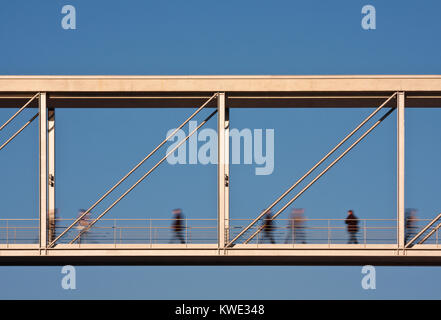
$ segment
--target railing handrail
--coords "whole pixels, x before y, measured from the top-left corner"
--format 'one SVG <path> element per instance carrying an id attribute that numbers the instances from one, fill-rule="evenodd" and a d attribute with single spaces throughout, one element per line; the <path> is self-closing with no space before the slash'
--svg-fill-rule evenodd
<path id="1" fill-rule="evenodd" d="M 167 243 L 173 237 L 176 230 L 173 226 L 174 218 L 108 218 L 90 229 L 86 236 L 81 237 L 82 241 L 94 241 L 98 243 Z M 296 228 L 295 225 L 285 223 L 297 220 L 294 218 L 276 220 L 271 227 L 271 232 L 277 243 L 286 243 L 291 229 L 294 234 L 303 232 L 309 243 L 323 243 L 327 244 L 340 243 L 346 239 L 347 226 L 343 224 L 346 219 L 314 218 L 303 218 L 301 228 Z M 9 244 L 35 242 L 38 237 L 38 218 L 0 218 L 0 242 Z M 374 243 L 397 243 L 395 231 L 397 227 L 396 223 L 397 219 L 377 219 L 368 218 L 359 220 L 358 233 L 357 237 L 361 243 L 367 244 Z M 181 226 L 181 231 L 188 236 L 185 243 L 217 243 L 217 218 L 182 218 L 186 223 Z M 250 219 L 240 218 L 230 219 L 228 229 L 233 236 L 241 231 Z M 65 227 L 63 221 L 70 222 L 74 218 L 56 218 L 51 230 L 56 234 Z M 426 233 L 432 232 L 437 235 L 430 243 L 439 244 L 438 233 L 434 225 L 426 229 Z M 67 239 L 77 235 L 80 230 L 75 228 Z M 414 228 L 406 229 L 410 234 L 416 234 L 416 223 Z M 418 218 L 412 218 L 413 221 L 427 221 L 432 219 Z M 249 229 L 253 232 L 262 225 L 256 225 Z M 262 243 L 264 237 L 259 237 L 254 243 Z M 294 243 L 299 243 L 300 239 L 294 237 Z"/>
<path id="2" fill-rule="evenodd" d="M 345 218 L 338 219 L 332 218 L 311 218 L 313 219 L 307 218 L 302 218 L 298 220 L 307 221 L 344 221 L 347 219 Z M 372 219 L 356 218 L 360 221 L 392 221 L 396 222 L 398 220 L 396 219 Z M 245 219 L 229 219 L 229 221 L 250 221 L 254 219 L 247 219 L 243 218 Z M 284 219 L 278 219 L 274 221 L 287 221 L 296 220 L 296 218 L 286 218 Z M 265 220 L 263 217 L 261 220 Z"/>
<path id="3" fill-rule="evenodd" d="M 31 218 L 27 219 L 25 218 L 21 219 L 15 218 L 0 218 L 0 221 L 39 221 L 39 219 L 37 218 Z"/>
<path id="4" fill-rule="evenodd" d="M 435 218 L 431 220 L 431 222 L 421 229 L 405 246 L 407 248 L 411 246 L 414 242 L 428 230 L 432 227 L 432 225 L 436 223 L 441 217 L 441 213 L 439 213 Z M 439 227 L 439 226 L 431 230 L 429 233 L 429 234 L 424 237 L 419 243 L 421 243 L 428 239 Z"/>

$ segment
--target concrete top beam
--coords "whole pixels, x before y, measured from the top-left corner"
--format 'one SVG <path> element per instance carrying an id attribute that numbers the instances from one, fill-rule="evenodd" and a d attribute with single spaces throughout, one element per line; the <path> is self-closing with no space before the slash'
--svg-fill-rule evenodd
<path id="1" fill-rule="evenodd" d="M 308 76 L 244 76 L 238 75 L 236 76 L 0 76 L 0 92 L 34 92 L 38 91 L 55 92 L 208 92 L 217 91 L 240 92 L 361 92 L 416 91 L 420 92 L 441 91 L 441 75 L 370 75 Z"/>
<path id="2" fill-rule="evenodd" d="M 193 108 L 201 104 L 215 92 L 227 92 L 227 107 L 260 108 L 370 108 L 377 107 L 395 91 L 406 91 L 406 107 L 426 107 L 437 108 L 441 107 L 441 75 L 381 75 L 351 76 L 0 76 L 0 108 L 18 108 L 37 92 L 48 92 L 48 106 L 56 108 Z M 397 105 L 394 99 L 387 108 Z M 215 107 L 217 103 L 213 102 L 209 107 Z"/>

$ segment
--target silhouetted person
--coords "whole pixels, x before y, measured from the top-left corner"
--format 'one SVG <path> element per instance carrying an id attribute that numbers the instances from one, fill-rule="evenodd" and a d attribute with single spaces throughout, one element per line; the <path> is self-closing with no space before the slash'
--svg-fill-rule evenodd
<path id="1" fill-rule="evenodd" d="M 417 226 L 416 225 L 416 221 L 417 217 L 416 216 L 417 210 L 415 209 L 406 209 L 405 216 L 405 241 L 406 243 L 413 238 L 413 237 L 416 233 Z"/>
<path id="2" fill-rule="evenodd" d="M 183 244 L 185 243 L 185 240 L 183 234 L 184 225 L 183 224 L 184 217 L 181 209 L 175 209 L 173 210 L 172 211 L 174 220 L 172 224 L 173 235 L 171 241 L 169 242 L 172 242 L 176 240 Z"/>
<path id="3" fill-rule="evenodd" d="M 304 215 L 304 209 L 293 209 L 290 218 L 288 222 L 288 231 L 287 236 L 285 240 L 285 243 L 294 243 L 298 241 L 304 244 L 306 243 L 305 233 L 304 230 L 305 226 L 304 224 L 305 220 Z"/>
<path id="4" fill-rule="evenodd" d="M 358 231 L 358 218 L 354 215 L 353 210 L 348 210 L 348 215 L 345 221 L 345 224 L 347 224 L 347 230 L 349 235 L 348 244 L 358 244 L 357 236 L 356 235 Z"/>
<path id="5" fill-rule="evenodd" d="M 262 227 L 263 235 L 263 239 L 261 240 L 265 241 L 265 239 L 267 239 L 271 242 L 269 243 L 275 244 L 275 239 L 274 241 L 273 235 L 274 223 L 272 219 L 272 215 L 271 211 L 269 211 L 264 215 L 263 220 Z"/>

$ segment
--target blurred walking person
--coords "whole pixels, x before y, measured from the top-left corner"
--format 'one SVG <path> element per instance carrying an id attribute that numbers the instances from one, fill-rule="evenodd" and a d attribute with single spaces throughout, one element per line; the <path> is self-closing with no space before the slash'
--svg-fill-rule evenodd
<path id="1" fill-rule="evenodd" d="M 184 217 L 181 209 L 173 209 L 172 212 L 174 220 L 172 224 L 172 228 L 173 234 L 170 243 L 174 243 L 176 241 L 180 242 L 182 244 L 186 243 L 183 234 L 184 227 L 183 223 L 184 221 Z"/>
<path id="2" fill-rule="evenodd" d="M 269 211 L 264 215 L 262 225 L 263 237 L 262 242 L 263 242 L 267 239 L 269 240 L 271 244 L 275 244 L 275 241 L 273 235 L 274 223 L 272 217 L 272 213 L 273 212 Z"/>
<path id="3" fill-rule="evenodd" d="M 358 244 L 357 236 L 358 228 L 358 219 L 353 212 L 353 210 L 348 210 L 348 215 L 346 219 L 345 218 L 345 223 L 347 226 L 348 236 L 349 234 L 348 244 Z"/>
<path id="4" fill-rule="evenodd" d="M 79 231 L 81 234 L 81 238 L 80 236 L 79 241 L 84 240 L 82 241 L 87 241 L 89 237 L 88 238 L 89 233 L 90 217 L 90 213 L 89 211 L 86 215 L 82 217 L 81 216 L 87 211 L 84 209 L 80 209 L 78 213 L 78 217 L 81 217 L 77 225 L 76 227 Z"/>
<path id="5" fill-rule="evenodd" d="M 48 213 L 48 224 L 49 228 L 48 233 L 48 238 L 50 242 L 53 242 L 55 240 L 56 236 L 56 231 L 58 215 L 59 210 L 57 208 L 53 210 L 50 210 Z"/>
<path id="6" fill-rule="evenodd" d="M 416 223 L 417 215 L 416 217 L 417 210 L 415 209 L 406 209 L 405 216 L 405 241 L 406 243 L 413 238 L 413 237 L 416 233 L 417 228 Z"/>
<path id="7" fill-rule="evenodd" d="M 304 244 L 306 243 L 305 228 L 305 226 L 304 209 L 293 209 L 290 218 L 288 222 L 288 232 L 285 241 L 286 244 L 290 243 L 294 243 L 297 241 L 296 240 Z"/>

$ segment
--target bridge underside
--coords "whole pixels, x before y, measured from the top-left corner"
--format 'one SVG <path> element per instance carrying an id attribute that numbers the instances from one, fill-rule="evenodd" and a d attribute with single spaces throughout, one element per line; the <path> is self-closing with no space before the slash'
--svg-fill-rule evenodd
<path id="1" fill-rule="evenodd" d="M 354 92 L 350 93 L 308 92 L 299 93 L 295 92 L 269 92 L 264 94 L 253 92 L 230 92 L 227 96 L 228 108 L 371 108 L 381 103 L 390 96 L 390 92 Z M 195 92 L 190 94 L 184 93 L 154 93 L 142 92 L 135 94 L 130 94 L 119 92 L 114 92 L 110 94 L 94 93 L 52 93 L 48 95 L 48 104 L 53 108 L 170 108 L 193 108 L 211 97 L 205 93 Z M 406 94 L 406 108 L 440 108 L 441 92 L 432 92 L 428 94 L 415 92 Z M 0 108 L 15 108 L 23 104 L 32 97 L 33 93 L 22 94 L 4 93 L 0 95 Z M 206 106 L 210 108 L 216 108 L 216 102 L 214 100 Z M 394 101 L 390 101 L 385 107 L 395 107 Z M 30 107 L 38 108 L 37 101 L 30 105 Z"/>
<path id="2" fill-rule="evenodd" d="M 140 245 L 58 245 L 56 249 L 40 250 L 36 244 L 33 249 L 28 245 L 10 245 L 8 249 L 1 249 L 0 265 L 32 266 L 36 265 L 64 265 L 68 264 L 81 265 L 200 265 L 221 266 L 274 265 L 307 265 L 352 266 L 365 265 L 388 266 L 441 266 L 441 248 L 437 245 L 417 245 L 407 250 L 398 250 L 396 245 L 294 245 L 268 245 L 262 244 L 260 245 L 238 245 L 230 249 L 218 249 L 215 245 L 211 246 L 203 245 L 157 245 L 150 246 Z"/>

